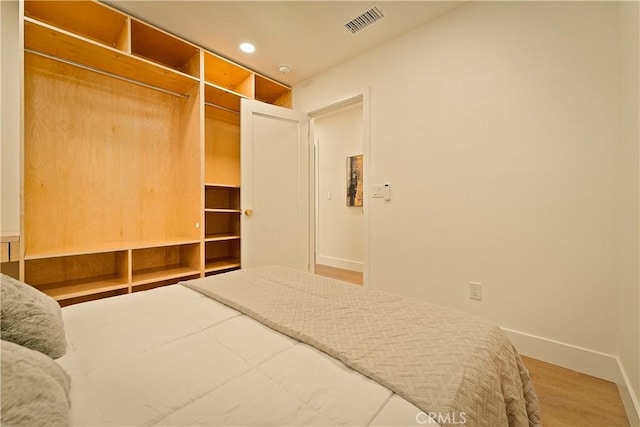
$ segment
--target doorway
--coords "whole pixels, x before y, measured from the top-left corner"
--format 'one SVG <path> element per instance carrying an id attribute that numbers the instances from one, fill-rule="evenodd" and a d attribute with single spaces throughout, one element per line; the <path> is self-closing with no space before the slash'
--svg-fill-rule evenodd
<path id="1" fill-rule="evenodd" d="M 363 167 L 354 169 L 355 159 L 362 158 L 362 166 L 366 165 L 367 159 L 363 156 L 365 147 L 363 97 L 359 96 L 312 114 L 312 135 L 314 147 L 315 192 L 315 273 L 362 285 L 365 268 L 366 250 L 366 233 L 363 190 L 365 184 Z M 354 202 L 357 182 L 360 199 Z"/>

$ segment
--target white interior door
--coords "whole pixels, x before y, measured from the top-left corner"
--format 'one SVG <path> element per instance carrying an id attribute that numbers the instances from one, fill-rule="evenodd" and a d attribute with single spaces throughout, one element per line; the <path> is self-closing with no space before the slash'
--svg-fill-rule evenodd
<path id="1" fill-rule="evenodd" d="M 241 108 L 241 203 L 243 213 L 241 223 L 241 262 L 243 267 L 266 265 L 284 265 L 308 271 L 310 267 L 310 225 L 309 218 L 310 214 L 308 120 L 307 114 L 243 98 Z"/>

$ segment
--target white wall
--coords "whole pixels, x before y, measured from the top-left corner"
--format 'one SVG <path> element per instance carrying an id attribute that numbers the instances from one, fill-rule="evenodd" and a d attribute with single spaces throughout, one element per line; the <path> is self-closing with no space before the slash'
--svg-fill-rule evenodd
<path id="1" fill-rule="evenodd" d="M 10 234 L 19 234 L 20 226 L 20 107 L 20 62 L 18 34 L 18 21 L 19 5 L 17 1 L 9 1 L 1 0 L 0 5 L 1 30 L 0 87 L 1 100 L 0 113 L 0 176 L 1 180 L 0 215 L 0 232 Z"/>
<path id="2" fill-rule="evenodd" d="M 316 218 L 317 225 L 316 244 L 317 248 L 316 257 L 317 263 L 362 272 L 364 257 L 364 236 L 363 211 L 361 207 L 346 207 L 346 157 L 363 154 L 362 115 L 362 104 L 358 103 L 315 118 L 314 133 L 316 145 L 317 176 L 316 181 L 317 185 Z"/>
<path id="3" fill-rule="evenodd" d="M 617 230 L 620 156 L 619 149 L 618 4 L 610 2 L 474 2 L 294 87 L 294 108 L 310 112 L 365 85 L 370 85 L 371 182 L 391 182 L 393 201 L 370 200 L 370 282 L 372 287 L 394 291 L 482 315 L 515 332 L 535 356 L 615 380 L 619 339 L 618 251 L 620 240 Z M 470 301 L 468 284 L 471 280 L 483 283 L 483 302 Z M 631 347 L 639 345 L 632 328 L 627 332 Z M 536 342 L 555 352 L 535 354 Z M 630 309 L 631 318 L 637 311 L 637 298 Z M 637 223 L 637 206 L 630 209 Z M 626 231 L 637 234 L 637 228 L 629 227 Z M 629 283 L 630 295 L 636 285 Z"/>
<path id="4" fill-rule="evenodd" d="M 640 8 L 637 2 L 622 3 L 619 12 L 620 44 L 619 52 L 620 56 L 620 162 L 618 183 L 620 208 L 619 217 L 617 221 L 620 241 L 618 260 L 619 298 L 618 316 L 619 338 L 619 357 L 626 375 L 636 397 L 640 396 L 640 297 L 640 226 L 639 222 L 640 200 L 640 109 L 638 96 L 640 92 L 639 45 L 639 32 Z M 640 407 L 636 401 L 636 409 L 640 415 Z"/>

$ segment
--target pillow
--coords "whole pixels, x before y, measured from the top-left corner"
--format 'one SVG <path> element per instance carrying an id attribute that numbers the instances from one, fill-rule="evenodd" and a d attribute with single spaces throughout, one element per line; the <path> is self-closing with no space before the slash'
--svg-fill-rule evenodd
<path id="1" fill-rule="evenodd" d="M 66 341 L 61 310 L 57 302 L 52 298 L 30 286 L 6 275 L 0 274 L 1 281 L 0 298 L 0 338 L 43 353 L 54 359 L 63 356 L 66 351 Z"/>
<path id="2" fill-rule="evenodd" d="M 0 374 L 2 379 L 1 388 L 1 395 L 0 424 L 10 426 L 68 426 L 70 422 L 70 377 L 55 361 L 43 354 L 7 341 L 1 341 L 1 365 Z"/>

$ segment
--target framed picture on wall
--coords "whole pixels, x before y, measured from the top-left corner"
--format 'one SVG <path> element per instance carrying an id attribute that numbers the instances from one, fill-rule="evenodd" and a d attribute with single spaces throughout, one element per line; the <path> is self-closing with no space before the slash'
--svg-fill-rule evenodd
<path id="1" fill-rule="evenodd" d="M 355 156 L 347 157 L 347 206 L 358 207 L 363 207 L 363 155 L 357 155 Z"/>

